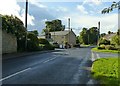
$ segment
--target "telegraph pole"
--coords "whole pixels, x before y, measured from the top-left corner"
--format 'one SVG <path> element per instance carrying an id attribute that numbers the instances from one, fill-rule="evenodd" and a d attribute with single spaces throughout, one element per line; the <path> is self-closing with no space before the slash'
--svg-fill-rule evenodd
<path id="1" fill-rule="evenodd" d="M 25 48 L 27 51 L 27 19 L 28 7 L 28 0 L 26 0 L 26 6 L 25 10 L 26 8 L 25 13 L 25 22 L 26 34 L 26 39 L 25 44 Z"/>
<path id="2" fill-rule="evenodd" d="M 100 34 L 100 20 L 98 23 L 98 40 L 99 42 Z"/>
<path id="3" fill-rule="evenodd" d="M 68 40 L 69 44 L 70 42 L 70 18 L 68 18 L 68 26 L 69 32 L 68 37 L 69 35 Z"/>

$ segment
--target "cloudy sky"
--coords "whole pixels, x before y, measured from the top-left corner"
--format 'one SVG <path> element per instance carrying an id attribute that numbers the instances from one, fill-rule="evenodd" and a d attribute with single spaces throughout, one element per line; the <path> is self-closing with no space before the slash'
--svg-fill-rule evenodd
<path id="1" fill-rule="evenodd" d="M 95 26 L 97 27 L 98 26 L 97 24 L 99 20 L 101 23 L 101 33 L 106 33 L 110 30 L 111 31 L 116 32 L 118 27 L 118 14 L 117 10 L 115 10 L 112 12 L 108 14 L 101 14 L 102 9 L 106 8 L 104 7 L 108 7 L 112 4 L 112 0 L 108 2 L 107 0 L 103 2 L 102 0 L 27 0 L 29 1 L 29 5 L 28 22 L 28 30 L 35 30 L 37 29 L 41 34 L 42 29 L 45 28 L 45 21 L 50 20 L 58 19 L 62 20 L 62 24 L 67 26 L 65 27 L 67 28 L 68 26 L 67 21 L 68 23 L 68 18 L 72 19 L 71 20 L 71 27 L 72 27 L 74 32 L 78 35 L 84 26 L 85 27 L 89 28 Z M 25 18 L 25 0 L 0 0 L 1 4 L 0 2 L 0 14 L 5 14 L 10 15 L 12 14 L 18 17 L 24 22 Z"/>

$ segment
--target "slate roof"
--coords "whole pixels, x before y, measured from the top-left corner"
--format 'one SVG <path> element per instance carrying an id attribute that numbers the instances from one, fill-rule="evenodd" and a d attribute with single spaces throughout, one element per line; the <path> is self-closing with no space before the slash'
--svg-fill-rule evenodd
<path id="1" fill-rule="evenodd" d="M 113 34 L 108 34 L 103 37 L 104 38 L 108 40 L 110 40 L 114 35 L 115 37 L 116 33 L 111 33 Z"/>
<path id="2" fill-rule="evenodd" d="M 54 35 L 55 32 L 55 35 L 65 35 L 69 34 L 69 30 L 64 30 L 66 31 L 61 31 L 49 32 L 52 34 L 50 35 Z"/>

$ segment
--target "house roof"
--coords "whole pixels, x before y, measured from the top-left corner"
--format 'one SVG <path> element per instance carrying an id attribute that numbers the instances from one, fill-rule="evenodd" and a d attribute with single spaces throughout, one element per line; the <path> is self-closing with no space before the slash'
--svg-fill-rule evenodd
<path id="1" fill-rule="evenodd" d="M 112 34 L 108 34 L 103 37 L 104 38 L 110 40 L 114 35 L 115 37 L 116 33 L 110 33 Z"/>
<path id="2" fill-rule="evenodd" d="M 66 31 L 60 31 L 50 32 L 52 36 L 53 35 L 65 35 L 69 34 L 70 31 L 68 30 L 64 30 Z"/>

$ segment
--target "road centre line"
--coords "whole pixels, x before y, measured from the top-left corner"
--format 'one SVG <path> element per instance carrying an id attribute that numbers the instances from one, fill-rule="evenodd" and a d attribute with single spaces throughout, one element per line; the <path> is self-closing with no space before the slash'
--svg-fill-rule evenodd
<path id="1" fill-rule="evenodd" d="M 4 80 L 8 79 L 19 74 L 29 70 L 32 68 L 28 68 L 23 70 L 10 75 L 1 79 L 0 78 L 0 82 Z"/>
<path id="2" fill-rule="evenodd" d="M 43 62 L 44 63 L 48 62 L 57 58 L 58 57 L 54 57 L 54 58 L 49 59 Z"/>
<path id="3" fill-rule="evenodd" d="M 30 67 L 28 68 L 27 68 L 18 72 L 15 73 L 1 79 L 0 78 L 0 82 L 10 78 L 24 72 L 29 70 L 33 68 Z M 45 63 L 49 61 L 53 60 L 59 56 L 53 58 L 49 58 L 49 59 L 39 62 L 41 63 Z"/>

